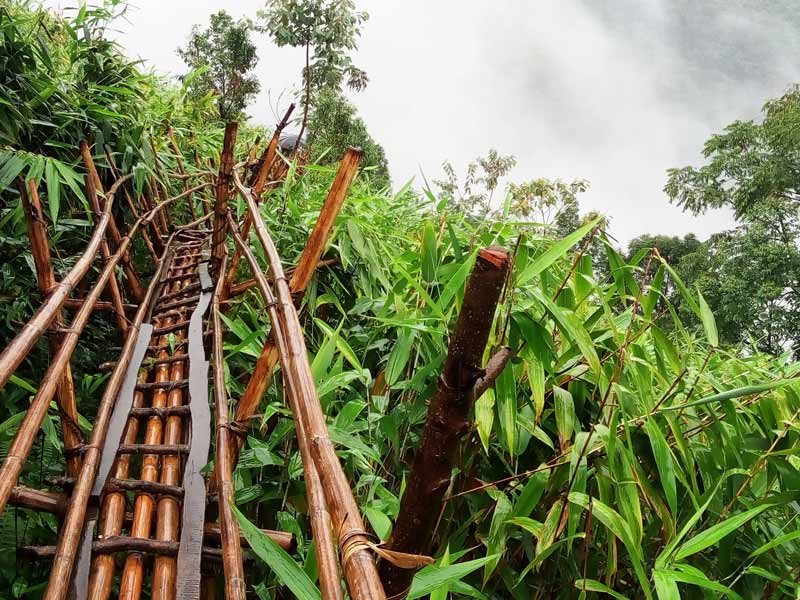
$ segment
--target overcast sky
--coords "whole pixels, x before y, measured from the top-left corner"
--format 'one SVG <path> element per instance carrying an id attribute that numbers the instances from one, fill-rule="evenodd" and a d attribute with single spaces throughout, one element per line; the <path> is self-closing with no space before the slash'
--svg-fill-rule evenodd
<path id="1" fill-rule="evenodd" d="M 703 141 L 734 119 L 756 117 L 763 102 L 800 79 L 795 31 L 785 17 L 787 0 L 613 0 L 528 0 L 483 1 L 361 0 L 357 4 L 370 13 L 354 63 L 367 71 L 371 81 L 366 90 L 352 97 L 374 138 L 385 147 L 394 183 L 398 186 L 423 171 L 429 180 L 441 176 L 441 162 L 449 158 L 461 174 L 468 162 L 493 147 L 519 159 L 511 178 L 518 181 L 541 176 L 589 179 L 592 188 L 581 199 L 582 210 L 598 210 L 611 217 L 611 232 L 623 243 L 642 233 L 682 234 L 695 231 L 701 238 L 732 225 L 731 217 L 724 210 L 694 218 L 669 205 L 663 191 L 666 168 L 698 163 Z M 262 0 L 136 0 L 118 38 L 132 56 L 139 56 L 159 72 L 180 73 L 185 69 L 174 50 L 186 41 L 193 23 L 206 23 L 210 14 L 223 8 L 235 16 L 255 16 Z M 255 120 L 271 124 L 290 101 L 299 81 L 303 57 L 300 51 L 272 47 L 265 35 L 259 35 L 258 77 L 263 91 L 249 110 Z M 64 0 L 47 2 L 58 7 L 75 5 Z"/>

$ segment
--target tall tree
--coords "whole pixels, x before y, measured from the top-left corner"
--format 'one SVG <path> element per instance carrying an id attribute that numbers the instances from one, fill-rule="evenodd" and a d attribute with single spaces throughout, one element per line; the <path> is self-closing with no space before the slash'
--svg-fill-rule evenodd
<path id="1" fill-rule="evenodd" d="M 256 48 L 250 37 L 254 27 L 250 19 L 235 20 L 223 10 L 211 15 L 209 27 L 202 29 L 195 24 L 186 46 L 177 50 L 178 54 L 195 73 L 187 75 L 191 88 L 199 95 L 213 93 L 217 98 L 220 119 L 224 121 L 236 120 L 240 117 L 252 98 L 258 93 L 260 86 L 255 76 L 251 73 L 258 61 Z"/>
<path id="2" fill-rule="evenodd" d="M 347 147 L 359 147 L 363 151 L 362 161 L 370 180 L 379 189 L 391 183 L 384 148 L 375 141 L 369 133 L 363 120 L 358 116 L 355 106 L 336 90 L 323 90 L 317 97 L 308 125 L 317 159 L 322 153 L 326 153 L 322 160 L 338 161 L 344 153 Z"/>
<path id="3" fill-rule="evenodd" d="M 793 86 L 783 96 L 765 103 L 763 121 L 736 121 L 706 142 L 703 152 L 708 162 L 699 168 L 691 167 L 670 170 L 665 190 L 673 202 L 696 214 L 711 208 L 731 207 L 742 224 L 735 229 L 714 236 L 695 252 L 682 258 L 679 264 L 684 275 L 702 289 L 711 307 L 717 311 L 722 338 L 734 342 L 750 340 L 759 349 L 777 353 L 791 346 L 799 350 L 798 318 L 800 304 L 800 86 Z"/>
<path id="4" fill-rule="evenodd" d="M 324 89 L 339 90 L 344 82 L 352 90 L 360 91 L 366 87 L 368 80 L 366 72 L 354 66 L 349 53 L 357 49 L 357 41 L 361 31 L 361 25 L 369 18 L 366 12 L 356 10 L 354 0 L 268 0 L 264 9 L 259 12 L 263 30 L 267 32 L 278 46 L 301 47 L 305 49 L 305 65 L 303 71 L 304 105 L 303 118 L 298 143 L 305 131 L 314 95 Z"/>
<path id="5" fill-rule="evenodd" d="M 478 157 L 468 165 L 465 178 L 461 182 L 453 166 L 448 160 L 443 163 L 445 178 L 440 180 L 434 180 L 434 184 L 438 186 L 443 197 L 448 199 L 450 205 L 469 214 L 484 216 L 490 211 L 491 200 L 501 178 L 508 174 L 516 164 L 516 157 L 512 155 L 502 155 L 495 149 L 490 149 L 486 157 Z"/>

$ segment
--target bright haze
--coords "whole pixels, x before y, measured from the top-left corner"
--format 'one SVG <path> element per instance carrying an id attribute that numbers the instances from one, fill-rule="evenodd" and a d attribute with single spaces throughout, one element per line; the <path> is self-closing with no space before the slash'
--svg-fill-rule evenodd
<path id="1" fill-rule="evenodd" d="M 611 233 L 623 244 L 641 233 L 683 234 L 695 231 L 701 238 L 734 225 L 730 214 L 720 210 L 696 218 L 669 204 L 663 190 L 667 168 L 699 163 L 703 141 L 733 120 L 757 118 L 763 102 L 800 80 L 798 29 L 800 21 L 794 0 L 591 0 L 421 1 L 375 0 L 358 4 L 370 13 L 354 63 L 367 71 L 371 82 L 365 91 L 351 96 L 374 138 L 385 147 L 396 187 L 413 177 L 421 184 L 420 171 L 430 180 L 441 176 L 441 162 L 448 158 L 461 174 L 469 161 L 493 148 L 519 159 L 510 179 L 519 181 L 537 177 L 588 178 L 592 187 L 581 199 L 582 211 L 597 210 L 611 217 Z M 257 0 L 138 0 L 127 14 L 129 23 L 116 35 L 122 45 L 157 71 L 179 75 L 185 68 L 174 50 L 185 42 L 193 24 L 207 25 L 209 14 L 223 8 L 234 16 L 254 16 L 263 3 Z M 263 91 L 248 111 L 257 122 L 273 123 L 299 86 L 303 52 L 276 48 L 260 33 L 258 74 Z M 62 1 L 47 4 L 68 7 L 75 3 Z"/>

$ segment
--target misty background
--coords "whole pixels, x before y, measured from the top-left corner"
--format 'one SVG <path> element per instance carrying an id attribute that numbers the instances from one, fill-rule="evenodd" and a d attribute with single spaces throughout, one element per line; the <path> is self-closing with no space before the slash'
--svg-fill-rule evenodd
<path id="1" fill-rule="evenodd" d="M 668 168 L 700 163 L 703 141 L 733 120 L 757 118 L 765 99 L 779 95 L 800 78 L 800 11 L 795 0 L 569 0 L 482 2 L 383 0 L 357 3 L 370 13 L 354 63 L 368 72 L 370 83 L 364 92 L 349 94 L 376 141 L 384 146 L 395 187 L 414 177 L 421 186 L 421 170 L 429 180 L 441 177 L 441 163 L 447 158 L 462 175 L 467 163 L 493 147 L 519 160 L 510 176 L 515 182 L 539 177 L 588 178 L 592 188 L 580 198 L 582 211 L 597 210 L 611 217 L 610 231 L 622 245 L 639 234 L 696 234 L 701 238 L 734 225 L 730 213 L 721 209 L 695 218 L 668 204 L 663 188 Z M 223 8 L 235 17 L 255 17 L 262 0 L 137 0 L 127 13 L 128 25 L 114 35 L 132 56 L 139 56 L 156 71 L 178 75 L 186 70 L 174 50 L 185 43 L 193 24 L 206 25 L 210 14 Z M 256 36 L 260 59 L 256 72 L 263 90 L 248 111 L 256 122 L 272 125 L 293 98 L 302 78 L 303 50 L 274 48 L 265 35 Z M 67 8 L 75 3 L 49 0 L 48 6 Z"/>

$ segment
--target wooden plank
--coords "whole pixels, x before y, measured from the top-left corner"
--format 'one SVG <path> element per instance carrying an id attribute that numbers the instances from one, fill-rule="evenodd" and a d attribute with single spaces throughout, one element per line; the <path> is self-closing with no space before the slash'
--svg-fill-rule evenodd
<path id="1" fill-rule="evenodd" d="M 176 598 L 180 600 L 196 599 L 200 596 L 203 531 L 205 517 L 206 487 L 201 471 L 207 462 L 210 448 L 210 415 L 208 397 L 208 379 L 209 363 L 206 358 L 203 342 L 203 320 L 211 300 L 212 281 L 209 275 L 207 263 L 202 263 L 198 270 L 202 290 L 198 304 L 191 317 L 188 334 L 189 372 L 189 403 L 191 414 L 191 431 L 190 452 L 185 464 L 183 484 L 184 490 L 181 535 L 177 561 Z"/>

